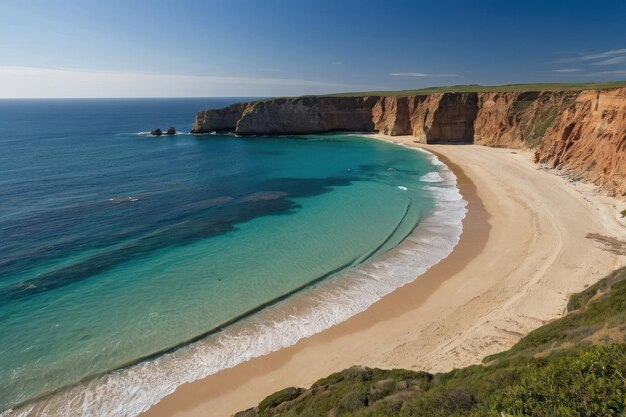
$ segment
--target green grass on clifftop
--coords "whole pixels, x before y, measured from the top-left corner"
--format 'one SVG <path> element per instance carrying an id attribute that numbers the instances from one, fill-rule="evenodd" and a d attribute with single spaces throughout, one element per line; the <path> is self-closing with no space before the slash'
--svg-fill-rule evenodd
<path id="1" fill-rule="evenodd" d="M 406 96 L 425 95 L 437 93 L 472 92 L 504 92 L 555 91 L 576 91 L 594 89 L 604 89 L 626 87 L 626 81 L 617 81 L 613 82 L 593 83 L 548 83 L 526 84 L 514 84 L 491 86 L 486 86 L 474 84 L 470 85 L 439 86 L 413 90 L 385 91 L 349 92 L 324 95 L 324 96 L 339 97 L 372 96 Z"/>
<path id="2" fill-rule="evenodd" d="M 268 102 L 279 99 L 291 99 L 305 97 L 358 97 L 385 96 L 396 97 L 419 96 L 428 95 L 438 93 L 459 93 L 502 92 L 541 92 L 576 91 L 602 89 L 608 89 L 626 87 L 626 80 L 622 81 L 593 83 L 547 83 L 525 84 L 513 84 L 490 86 L 486 86 L 475 84 L 466 85 L 438 86 L 419 89 L 382 91 L 347 92 L 319 95 L 270 97 L 247 102 L 252 103 Z"/>
<path id="3" fill-rule="evenodd" d="M 486 358 L 483 364 L 439 374 L 401 370 L 385 370 L 354 367 L 331 375 L 318 381 L 309 389 L 289 388 L 270 395 L 255 408 L 238 413 L 235 417 L 371 417 L 516 416 L 537 416 L 542 417 L 565 416 L 625 416 L 626 409 L 626 268 L 621 268 L 582 292 L 571 297 L 566 316 L 541 327 L 529 334 L 509 350 Z"/>

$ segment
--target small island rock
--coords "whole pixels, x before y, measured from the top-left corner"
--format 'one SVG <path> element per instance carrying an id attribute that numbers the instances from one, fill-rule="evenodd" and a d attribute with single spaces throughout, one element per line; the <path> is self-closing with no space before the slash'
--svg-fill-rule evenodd
<path id="1" fill-rule="evenodd" d="M 167 129 L 166 135 L 176 135 L 176 131 L 175 127 L 172 126 Z"/>
<path id="2" fill-rule="evenodd" d="M 152 130 L 150 133 L 151 135 L 156 136 L 161 136 L 163 133 L 160 128 L 159 128 Z"/>

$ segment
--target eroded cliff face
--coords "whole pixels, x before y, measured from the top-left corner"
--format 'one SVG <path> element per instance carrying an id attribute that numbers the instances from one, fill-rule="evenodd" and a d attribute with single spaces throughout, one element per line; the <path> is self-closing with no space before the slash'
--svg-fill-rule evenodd
<path id="1" fill-rule="evenodd" d="M 231 130 L 241 135 L 261 135 L 300 134 L 336 131 L 350 131 L 371 132 L 374 127 L 372 117 L 372 108 L 380 97 L 299 97 L 297 98 L 281 98 L 255 102 L 235 104 L 223 109 L 199 111 L 196 115 L 195 122 L 192 129 L 192 133 L 207 133 L 223 130 Z"/>
<path id="2" fill-rule="evenodd" d="M 559 114 L 547 129 L 535 151 L 535 161 L 556 168 L 565 170 L 570 176 L 594 183 L 621 196 L 626 196 L 626 88 L 621 89 L 580 92 L 572 103 Z"/>
<path id="3" fill-rule="evenodd" d="M 318 133 L 336 131 L 377 132 L 390 135 L 413 135 L 421 143 L 441 143 L 470 142 L 490 146 L 533 149 L 536 161 L 564 171 L 573 177 L 593 182 L 622 197 L 626 196 L 626 88 L 615 89 L 557 92 L 443 93 L 419 96 L 317 97 L 282 98 L 233 105 L 223 109 L 198 112 L 192 131 L 201 133 L 223 130 L 230 130 L 242 135 Z"/>
<path id="4" fill-rule="evenodd" d="M 447 93 L 424 96 L 394 97 L 381 97 L 372 110 L 372 116 L 374 123 L 374 131 L 385 134 L 394 135 L 413 135 L 420 141 L 424 143 L 443 143 L 472 141 L 474 133 L 474 121 L 478 109 L 476 93 Z"/>
<path id="5" fill-rule="evenodd" d="M 214 131 L 235 131 L 237 124 L 243 112 L 249 105 L 248 103 L 237 103 L 221 109 L 215 109 L 197 112 L 191 133 L 210 133 Z"/>
<path id="6" fill-rule="evenodd" d="M 479 95 L 478 111 L 474 126 L 475 131 L 474 142 L 487 146 L 522 148 L 521 147 L 533 148 L 540 142 L 546 130 L 554 121 L 558 115 L 574 101 L 578 92 L 509 92 L 507 93 L 483 93 Z"/>
<path id="7" fill-rule="evenodd" d="M 369 132 L 373 130 L 372 109 L 379 97 L 301 97 L 299 98 L 285 98 L 263 101 L 251 104 L 244 110 L 236 127 L 236 133 L 244 135 L 257 134 L 295 134 L 314 133 L 334 131 L 360 131 Z"/>

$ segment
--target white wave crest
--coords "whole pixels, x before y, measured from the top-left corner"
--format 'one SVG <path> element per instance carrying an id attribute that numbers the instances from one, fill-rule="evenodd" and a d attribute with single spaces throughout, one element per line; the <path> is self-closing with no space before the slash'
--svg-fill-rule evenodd
<path id="1" fill-rule="evenodd" d="M 431 172 L 424 175 L 420 178 L 420 181 L 425 182 L 431 182 L 436 183 L 443 182 L 444 180 L 439 173 L 440 172 Z"/>

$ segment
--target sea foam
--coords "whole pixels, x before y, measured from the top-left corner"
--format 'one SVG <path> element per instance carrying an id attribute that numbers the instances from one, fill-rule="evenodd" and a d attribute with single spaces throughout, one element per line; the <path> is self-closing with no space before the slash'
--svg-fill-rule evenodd
<path id="1" fill-rule="evenodd" d="M 420 181 L 425 182 L 433 182 L 437 183 L 439 182 L 443 182 L 444 180 L 439 173 L 440 172 L 431 172 L 424 175 L 420 178 Z"/>
<path id="2" fill-rule="evenodd" d="M 466 214 L 466 205 L 456 185 L 456 177 L 437 157 L 423 150 L 417 150 L 425 153 L 438 172 L 425 175 L 421 180 L 432 185 L 423 185 L 436 199 L 436 206 L 401 243 L 388 252 L 370 261 L 343 272 L 270 307 L 215 334 L 155 358 L 89 380 L 13 410 L 2 412 L 0 417 L 34 416 L 112 416 L 127 417 L 136 416 L 158 402 L 184 383 L 200 379 L 256 357 L 293 345 L 299 340 L 320 332 L 363 311 L 384 296 L 410 282 L 449 255 L 458 242 L 462 231 L 462 221 Z"/>

